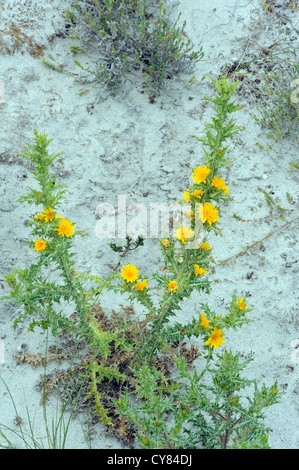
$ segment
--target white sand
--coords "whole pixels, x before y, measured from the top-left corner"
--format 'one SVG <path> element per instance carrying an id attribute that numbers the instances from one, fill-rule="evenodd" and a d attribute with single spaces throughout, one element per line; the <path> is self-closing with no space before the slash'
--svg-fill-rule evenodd
<path id="1" fill-rule="evenodd" d="M 96 208 L 100 202 L 108 202 L 117 207 L 117 195 L 126 195 L 128 203 L 175 202 L 190 183 L 191 170 L 202 162 L 202 147 L 190 134 L 202 136 L 211 112 L 209 104 L 204 109 L 202 98 L 214 94 L 209 80 L 187 87 L 190 74 L 169 81 L 155 104 L 150 104 L 147 95 L 140 93 L 141 83 L 137 76 L 129 81 L 115 98 L 109 97 L 105 102 L 95 102 L 95 90 L 78 97 L 84 86 L 75 83 L 72 77 L 54 72 L 41 64 L 41 57 L 31 57 L 26 43 L 18 53 L 0 53 L 0 78 L 5 84 L 5 104 L 0 104 L 1 254 L 0 264 L 1 296 L 9 291 L 2 278 L 16 267 L 28 266 L 32 256 L 27 246 L 29 230 L 25 224 L 34 209 L 16 202 L 34 183 L 27 163 L 16 155 L 33 141 L 33 130 L 45 131 L 52 140 L 51 153 L 62 152 L 63 156 L 53 169 L 58 180 L 69 186 L 62 210 L 65 216 L 75 222 L 78 228 L 89 233 L 89 237 L 78 238 L 76 245 L 78 270 L 105 275 L 109 273 L 108 264 L 117 262 L 117 257 L 108 246 L 109 240 L 101 240 L 95 236 Z M 256 112 L 256 99 L 236 94 L 236 101 L 245 107 L 233 116 L 243 129 L 232 141 L 228 155 L 232 168 L 223 172 L 235 202 L 222 208 L 220 225 L 223 237 L 209 237 L 217 264 L 276 231 L 256 247 L 235 258 L 234 262 L 217 266 L 210 278 L 216 281 L 212 286 L 212 295 L 204 298 L 214 310 L 224 313 L 233 291 L 246 296 L 251 307 L 251 324 L 227 335 L 226 346 L 256 359 L 247 373 L 261 383 L 272 384 L 276 380 L 285 393 L 280 403 L 267 410 L 267 425 L 273 429 L 270 438 L 271 448 L 298 448 L 295 423 L 298 418 L 298 357 L 294 354 L 298 328 L 298 174 L 289 168 L 289 161 L 297 161 L 299 147 L 288 138 L 274 144 L 266 136 L 266 132 L 252 117 Z M 246 60 L 246 55 L 278 42 L 273 52 L 282 52 L 298 46 L 298 13 L 294 10 L 284 11 L 286 25 L 273 15 L 265 15 L 261 0 L 244 1 L 230 0 L 168 0 L 173 20 L 180 11 L 187 22 L 186 30 L 197 50 L 202 44 L 206 57 L 196 65 L 194 73 L 199 83 L 204 73 L 219 76 L 221 66 L 235 58 Z M 0 302 L 0 339 L 4 348 L 4 360 L 0 365 L 0 374 L 9 386 L 22 419 L 26 422 L 25 396 L 38 433 L 45 438 L 40 395 L 36 385 L 43 370 L 40 366 L 34 370 L 27 364 L 17 365 L 14 355 L 22 342 L 28 345 L 27 353 L 44 353 L 46 335 L 39 332 L 27 333 L 25 324 L 12 331 L 12 322 L 19 313 L 10 302 Z M 42 2 L 22 0 L 0 0 L 0 29 L 6 30 L 14 23 L 39 44 L 45 45 L 44 58 L 78 73 L 67 45 L 72 41 L 59 36 L 49 43 L 48 38 L 63 27 L 63 9 L 72 2 L 57 0 Z M 159 256 L 158 243 L 148 238 L 144 247 L 130 256 L 129 260 L 145 272 L 155 271 Z M 9 396 L 0 381 L 0 423 L 16 429 L 14 410 Z M 94 448 L 119 448 L 123 446 L 116 439 L 106 436 L 102 427 L 97 426 L 92 444 Z M 194 295 L 184 304 L 181 316 L 182 322 L 198 314 L 198 304 L 202 299 Z M 84 447 L 80 425 L 74 420 L 71 424 L 67 447 Z M 271 212 L 264 199 L 261 189 L 266 189 L 280 206 L 289 209 L 283 221 L 276 210 Z M 273 145 L 273 151 L 268 153 L 258 148 L 257 143 Z M 2 35 L 2 40 L 11 45 L 11 37 Z M 288 203 L 286 191 L 293 197 L 293 204 Z M 234 213 L 249 222 L 243 222 L 233 217 Z"/>

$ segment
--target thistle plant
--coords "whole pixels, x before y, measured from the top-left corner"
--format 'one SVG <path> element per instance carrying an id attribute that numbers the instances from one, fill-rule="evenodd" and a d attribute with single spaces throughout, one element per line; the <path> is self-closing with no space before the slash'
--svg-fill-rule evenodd
<path id="1" fill-rule="evenodd" d="M 181 13 L 173 25 L 167 18 L 167 8 L 163 2 L 154 1 L 155 10 L 153 14 L 148 12 L 146 0 L 76 0 L 71 9 L 66 9 L 66 19 L 73 30 L 70 38 L 78 42 L 69 46 L 71 53 L 78 55 L 85 52 L 90 59 L 90 66 L 84 66 L 76 58 L 74 62 L 85 74 L 85 81 L 90 81 L 88 77 L 98 85 L 111 91 L 118 87 L 127 74 L 135 70 L 140 70 L 145 79 L 147 93 L 157 94 L 165 79 L 189 68 L 197 61 L 203 57 L 202 49 L 198 51 L 192 51 L 191 40 L 186 35 L 185 31 L 186 21 L 180 28 L 178 24 Z M 53 64 L 43 60 L 45 64 L 53 68 Z"/>
<path id="2" fill-rule="evenodd" d="M 265 427 L 263 409 L 277 403 L 281 395 L 278 391 L 276 383 L 268 388 L 264 384 L 260 390 L 255 380 L 248 380 L 242 373 L 252 359 L 242 361 L 239 355 L 226 350 L 220 354 L 203 356 L 202 360 L 206 360 L 206 364 L 200 374 L 195 371 L 191 373 L 185 359 L 179 356 L 175 359 L 175 373 L 170 379 L 145 363 L 142 368 L 135 371 L 136 381 L 136 395 L 138 402 L 127 392 L 115 403 L 120 413 L 126 415 L 136 430 L 136 436 L 142 448 L 175 449 L 183 449 L 202 448 L 206 449 L 223 448 L 269 448 L 268 439 L 269 428 Z M 251 394 L 244 397 L 243 389 Z"/>
<path id="3" fill-rule="evenodd" d="M 232 100 L 237 83 L 231 84 L 224 78 L 214 81 L 215 97 L 205 99 L 212 103 L 215 113 L 211 123 L 206 126 L 204 139 L 193 136 L 204 145 L 203 163 L 192 170 L 192 183 L 183 194 L 184 201 L 179 201 L 185 211 L 183 220 L 175 221 L 174 234 L 158 241 L 163 258 L 163 266 L 150 276 L 131 263 L 119 263 L 107 278 L 76 271 L 72 252 L 75 236 L 84 234 L 76 229 L 75 223 L 61 216 L 58 207 L 64 193 L 50 173 L 50 167 L 57 156 L 48 154 L 49 140 L 46 135 L 35 132 L 35 142 L 23 155 L 31 161 L 35 178 L 39 185 L 39 190 L 33 189 L 19 201 L 43 207 L 32 218 L 28 224 L 32 228 L 29 246 L 36 252 L 37 262 L 25 269 L 16 269 L 5 278 L 11 289 L 10 298 L 24 309 L 13 325 L 30 318 L 29 330 L 39 327 L 57 334 L 63 330 L 76 335 L 84 340 L 90 351 L 84 362 L 89 388 L 86 398 L 93 404 L 94 412 L 108 428 L 123 437 L 135 436 L 141 447 L 178 448 L 186 446 L 211 448 L 215 447 L 267 445 L 267 430 L 263 425 L 262 409 L 275 403 L 280 395 L 276 384 L 259 390 L 255 382 L 247 380 L 240 375 L 247 364 L 240 361 L 240 356 L 229 351 L 219 354 L 214 353 L 224 346 L 228 329 L 236 329 L 249 322 L 247 315 L 250 310 L 246 297 L 233 293 L 227 311 L 221 314 L 210 310 L 208 304 L 198 303 L 198 311 L 188 323 L 178 321 L 183 301 L 193 293 L 210 293 L 209 268 L 213 261 L 208 236 L 209 232 L 221 233 L 218 224 L 221 204 L 232 200 L 226 182 L 220 175 L 223 167 L 228 165 L 226 155 L 228 148 L 226 141 L 239 130 L 230 115 L 240 109 Z M 102 308 L 100 302 L 104 292 L 117 292 L 125 295 L 130 305 L 109 316 Z M 143 244 L 143 239 L 139 237 L 133 246 L 130 238 L 124 248 L 114 244 L 110 248 L 124 255 Z M 248 406 L 243 405 L 241 389 L 253 384 L 255 388 L 253 397 L 247 396 Z M 62 300 L 72 304 L 75 312 L 69 317 L 58 307 Z M 138 317 L 130 306 L 134 301 L 144 307 L 144 313 Z M 191 367 L 199 356 L 200 372 L 191 372 Z M 198 237 L 198 221 L 201 225 L 202 237 Z M 186 347 L 187 341 L 195 341 L 190 348 Z M 54 270 L 57 278 L 51 278 L 49 273 Z M 187 211 L 183 203 L 190 203 Z"/>
<path id="4" fill-rule="evenodd" d="M 128 389 L 120 400 L 114 402 L 119 413 L 127 417 L 136 430 L 136 436 L 141 448 L 225 448 L 237 446 L 244 448 L 268 448 L 268 428 L 264 427 L 262 409 L 277 402 L 280 396 L 276 383 L 268 388 L 264 385 L 260 391 L 255 380 L 250 381 L 240 375 L 250 361 L 240 361 L 240 354 L 234 354 L 230 351 L 215 355 L 215 351 L 225 343 L 224 332 L 231 328 L 236 329 L 249 322 L 245 311 L 251 311 L 244 296 L 238 298 L 234 292 L 227 314 L 220 315 L 210 310 L 207 304 L 200 304 L 199 317 L 184 325 L 178 322 L 168 326 L 170 316 L 181 306 L 175 300 L 175 296 L 179 302 L 195 289 L 209 291 L 209 282 L 198 281 L 206 276 L 212 259 L 210 255 L 211 248 L 205 239 L 199 249 L 186 250 L 178 249 L 174 240 L 164 239 L 161 243 L 165 261 L 166 276 L 154 276 L 160 286 L 168 282 L 168 289 L 172 297 L 165 303 L 159 304 L 160 314 L 158 320 L 152 322 L 150 341 L 152 347 L 157 346 L 157 352 L 171 354 L 175 371 L 172 375 L 165 374 L 148 363 L 133 370 L 137 381 L 133 398 Z M 192 170 L 193 184 L 182 194 L 186 203 L 191 201 L 192 207 L 188 214 L 194 229 L 195 218 L 199 217 L 203 224 L 203 229 L 208 232 L 213 229 L 217 235 L 221 231 L 215 226 L 219 219 L 219 208 L 212 204 L 231 200 L 226 182 L 218 175 L 222 168 L 228 164 L 225 154 L 228 149 L 224 144 L 227 138 L 232 137 L 238 130 L 233 120 L 228 120 L 229 114 L 241 109 L 230 101 L 238 83 L 232 84 L 224 78 L 213 81 L 217 95 L 213 98 L 205 98 L 214 104 L 215 116 L 207 126 L 205 138 L 199 139 L 207 149 L 204 153 L 204 164 Z M 187 358 L 182 356 L 169 344 L 176 341 L 180 343 L 190 337 L 197 337 L 204 348 L 201 359 L 206 361 L 200 373 L 196 371 L 192 374 L 189 370 Z M 184 225 L 176 230 L 175 237 L 182 247 L 194 236 L 195 231 Z M 139 273 L 129 264 L 124 270 L 123 276 L 127 282 L 135 282 Z M 244 405 L 241 390 L 250 386 L 254 388 L 253 398 L 246 396 L 248 407 Z M 199 200 L 201 204 L 198 213 L 194 210 Z M 152 337 L 153 331 L 161 346 Z M 147 358 L 151 357 L 148 349 Z"/>
<path id="5" fill-rule="evenodd" d="M 28 329 L 32 332 L 37 325 L 46 331 L 50 327 L 55 336 L 62 327 L 71 332 L 76 327 L 73 321 L 65 316 L 62 310 L 55 309 L 62 300 L 75 302 L 80 317 L 83 322 L 86 314 L 86 307 L 82 293 L 82 288 L 72 275 L 73 264 L 71 251 L 75 234 L 75 225 L 68 219 L 62 217 L 56 210 L 64 193 L 62 185 L 57 185 L 55 179 L 50 174 L 50 168 L 53 162 L 61 154 L 49 155 L 47 148 L 51 141 L 47 138 L 46 134 L 39 134 L 35 130 L 35 144 L 28 147 L 26 152 L 21 155 L 30 161 L 33 167 L 34 176 L 39 185 L 39 190 L 33 189 L 27 195 L 20 198 L 18 202 L 38 205 L 43 207 L 42 212 L 35 214 L 28 223 L 31 228 L 32 239 L 29 243 L 29 247 L 33 249 L 38 255 L 37 262 L 24 269 L 16 269 L 5 278 L 11 289 L 11 295 L 16 305 L 24 306 L 24 311 L 14 322 L 15 328 L 21 320 L 36 317 L 30 320 Z M 64 282 L 60 284 L 49 278 L 49 266 L 55 266 Z"/>

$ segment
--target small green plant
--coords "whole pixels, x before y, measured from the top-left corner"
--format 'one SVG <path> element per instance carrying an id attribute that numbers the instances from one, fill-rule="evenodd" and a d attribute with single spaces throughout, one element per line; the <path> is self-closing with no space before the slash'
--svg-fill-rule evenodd
<path id="1" fill-rule="evenodd" d="M 239 93 L 250 93 L 251 97 L 255 100 L 257 108 L 257 113 L 253 117 L 263 128 L 268 130 L 267 135 L 272 140 L 263 145 L 259 142 L 256 143 L 260 149 L 269 153 L 275 151 L 272 144 L 287 137 L 291 137 L 292 141 L 297 143 L 299 130 L 298 125 L 299 110 L 298 106 L 299 100 L 299 68 L 297 54 L 296 50 L 286 50 L 282 52 L 271 52 L 271 46 L 268 48 L 262 48 L 264 54 L 250 54 L 246 60 L 236 60 L 231 63 L 226 63 L 222 70 L 226 77 L 235 80 L 239 79 L 242 83 L 240 87 Z M 296 169 L 297 163 L 291 162 L 290 169 Z M 275 6 L 278 8 L 289 8 L 280 4 Z M 270 6 L 273 7 L 273 1 Z"/>
<path id="2" fill-rule="evenodd" d="M 298 164 L 294 162 L 290 162 L 290 167 L 294 170 L 298 171 L 299 169 L 299 164 Z"/>
<path id="3" fill-rule="evenodd" d="M 296 56 L 296 52 L 294 51 L 293 61 L 285 61 L 285 66 L 282 73 L 273 71 L 265 76 L 265 85 L 261 87 L 265 95 L 259 102 L 258 108 L 261 116 L 255 119 L 264 127 L 271 129 L 268 134 L 273 140 L 281 139 L 289 135 L 294 142 L 298 136 L 298 125 L 299 113 L 298 100 L 295 95 L 298 84 L 296 84 L 299 77 L 299 64 Z"/>
<path id="4" fill-rule="evenodd" d="M 277 384 L 269 387 L 263 386 L 259 390 L 256 381 L 244 378 L 243 371 L 252 359 L 244 361 L 240 359 L 240 354 L 234 354 L 230 351 L 225 351 L 212 359 L 211 353 L 201 359 L 207 363 L 199 375 L 196 371 L 191 374 L 185 359 L 178 356 L 175 362 L 176 375 L 170 382 L 165 376 L 146 364 L 140 369 L 135 371 L 137 381 L 136 392 L 138 403 L 129 393 L 125 393 L 122 399 L 115 403 L 120 413 L 125 414 L 136 429 L 138 440 L 142 448 L 174 449 L 183 449 L 202 448 L 207 449 L 224 448 L 269 448 L 268 439 L 269 429 L 265 427 L 263 409 L 272 405 L 279 399 Z M 244 397 L 243 389 L 247 389 L 252 394 Z M 205 381 L 207 374 L 210 378 Z"/>
<path id="5" fill-rule="evenodd" d="M 145 0 L 98 0 L 94 1 L 76 0 L 71 9 L 66 9 L 66 18 L 74 32 L 69 38 L 80 42 L 80 46 L 74 45 L 69 46 L 71 52 L 76 55 L 85 52 L 90 60 L 90 66 L 83 66 L 77 58 L 73 61 L 85 74 L 85 80 L 89 81 L 88 76 L 100 86 L 112 90 L 117 88 L 129 72 L 140 70 L 145 79 L 147 92 L 156 95 L 166 78 L 170 78 L 175 74 L 185 70 L 203 57 L 202 48 L 199 52 L 192 51 L 191 41 L 185 33 L 186 22 L 179 28 L 180 14 L 174 24 L 171 24 L 167 18 L 167 8 L 163 2 L 154 1 L 155 10 L 149 14 Z M 54 68 L 50 63 L 44 60 L 44 64 Z"/>
<path id="6" fill-rule="evenodd" d="M 118 265 L 105 280 L 102 276 L 76 272 L 73 257 L 73 246 L 76 235 L 82 235 L 71 221 L 61 216 L 58 206 L 64 193 L 63 185 L 57 185 L 50 173 L 50 167 L 59 154 L 53 156 L 48 153 L 49 140 L 46 135 L 35 132 L 35 143 L 27 148 L 23 155 L 30 160 L 39 188 L 32 190 L 19 200 L 42 208 L 30 219 L 31 239 L 29 245 L 36 253 L 37 261 L 25 269 L 16 269 L 5 278 L 12 292 L 3 298 L 13 299 L 15 304 L 24 308 L 13 325 L 29 319 L 29 332 L 38 327 L 58 335 L 63 329 L 84 341 L 88 350 L 83 366 L 88 387 L 86 398 L 92 404 L 95 415 L 114 433 L 129 440 L 136 438 L 142 447 L 172 448 L 186 446 L 207 448 L 237 446 L 267 446 L 266 429 L 263 425 L 262 407 L 274 404 L 280 396 L 276 385 L 259 389 L 255 382 L 246 380 L 240 375 L 247 363 L 242 363 L 239 356 L 228 351 L 218 355 L 214 353 L 225 344 L 227 331 L 241 327 L 249 322 L 247 299 L 233 294 L 226 312 L 221 314 L 212 311 L 207 304 L 199 303 L 197 312 L 189 322 L 177 321 L 183 301 L 195 293 L 210 293 L 210 282 L 207 277 L 213 259 L 207 237 L 210 232 L 221 233 L 218 224 L 221 204 L 232 200 L 226 182 L 220 175 L 223 167 L 228 166 L 226 141 L 239 131 L 230 115 L 240 109 L 231 101 L 238 83 L 229 83 L 224 77 L 213 82 L 217 96 L 205 99 L 212 103 L 215 112 L 203 138 L 194 137 L 204 145 L 203 164 L 192 170 L 192 183 L 183 194 L 184 203 L 190 203 L 188 210 L 183 206 L 185 219 L 174 226 L 174 234 L 159 241 L 164 264 L 150 276 L 142 272 L 133 264 Z M 124 294 L 129 305 L 110 315 L 101 308 L 100 300 L 104 292 Z M 142 245 L 142 236 L 134 244 L 129 237 L 124 248 L 114 244 L 110 248 L 123 254 Z M 243 404 L 241 391 L 245 385 L 254 385 L 255 389 L 247 407 Z M 75 312 L 69 317 L 60 306 L 63 300 L 73 306 Z M 137 316 L 131 305 L 135 301 L 144 308 L 143 315 Z M 199 372 L 190 373 L 189 368 L 199 356 Z M 197 222 L 201 223 L 203 237 L 199 238 Z M 197 341 L 189 347 L 185 346 L 191 341 Z"/>
<path id="7" fill-rule="evenodd" d="M 20 411 L 18 410 L 11 390 L 8 385 L 0 375 L 0 378 L 12 402 L 16 417 L 15 420 L 15 426 L 11 427 L 0 422 L 0 448 L 11 449 L 23 448 L 24 449 L 64 449 L 68 447 L 69 430 L 72 425 L 72 419 L 76 416 L 78 425 L 82 432 L 81 437 L 77 436 L 78 440 L 82 437 L 85 442 L 87 447 L 91 448 L 90 431 L 85 431 L 77 410 L 77 404 L 83 388 L 86 379 L 85 374 L 76 373 L 76 386 L 71 385 L 71 390 L 67 391 L 73 372 L 73 364 L 76 354 L 76 350 L 71 353 L 69 358 L 70 364 L 68 371 L 59 370 L 60 355 L 57 347 L 53 347 L 55 352 L 50 352 L 50 347 L 48 347 L 48 334 L 47 336 L 45 354 L 40 362 L 40 356 L 24 354 L 22 360 L 29 363 L 35 368 L 38 363 L 44 363 L 44 368 L 39 386 L 41 390 L 42 415 L 43 419 L 43 428 L 36 424 L 36 416 L 31 416 L 27 402 L 26 396 L 24 396 L 25 408 Z M 51 361 L 57 362 L 57 369 L 50 381 L 48 379 L 47 363 Z M 55 389 L 57 390 L 54 411 L 52 404 L 50 412 L 48 402 L 49 394 Z M 23 413 L 27 413 L 25 418 Z"/>
<path id="8" fill-rule="evenodd" d="M 125 257 L 127 253 L 132 251 L 138 249 L 139 246 L 143 246 L 144 242 L 144 238 L 142 236 L 138 236 L 135 242 L 128 234 L 126 237 L 126 242 L 125 246 L 121 246 L 114 243 L 110 243 L 110 246 L 112 250 L 119 253 L 121 257 Z"/>
<path id="9" fill-rule="evenodd" d="M 282 208 L 279 204 L 275 203 L 274 199 L 273 198 L 266 190 L 262 190 L 262 192 L 264 195 L 266 202 L 269 206 L 271 208 L 273 207 L 279 212 L 281 219 L 284 219 L 285 217 L 284 213 L 286 212 L 286 209 Z"/>

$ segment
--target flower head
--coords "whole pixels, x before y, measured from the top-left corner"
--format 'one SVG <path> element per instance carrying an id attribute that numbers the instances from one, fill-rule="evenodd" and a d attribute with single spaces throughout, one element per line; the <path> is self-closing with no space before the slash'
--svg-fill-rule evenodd
<path id="1" fill-rule="evenodd" d="M 182 194 L 182 195 L 186 203 L 188 203 L 190 199 L 189 188 Z"/>
<path id="2" fill-rule="evenodd" d="M 44 215 L 42 212 L 41 214 L 37 213 L 36 216 L 33 217 L 41 221 L 42 220 L 44 219 Z"/>
<path id="3" fill-rule="evenodd" d="M 66 236 L 66 237 L 70 237 L 72 236 L 75 229 L 75 225 L 72 224 L 69 219 L 60 219 L 58 223 L 58 228 L 54 230 L 58 231 L 58 234 L 63 237 Z"/>
<path id="4" fill-rule="evenodd" d="M 201 318 L 200 327 L 201 325 L 204 329 L 208 329 L 212 327 L 209 325 L 210 321 L 209 319 L 208 321 L 206 314 L 204 314 L 200 313 L 200 320 Z"/>
<path id="5" fill-rule="evenodd" d="M 204 191 L 201 189 L 195 189 L 191 194 L 191 196 L 196 197 L 194 198 L 199 198 L 203 195 L 205 191 Z"/>
<path id="6" fill-rule="evenodd" d="M 124 266 L 121 273 L 122 278 L 127 282 L 129 282 L 131 283 L 137 280 L 139 276 L 138 272 L 140 271 L 132 264 L 128 264 Z"/>
<path id="7" fill-rule="evenodd" d="M 223 337 L 224 331 L 220 330 L 216 327 L 215 327 L 211 334 L 210 338 L 205 342 L 205 344 L 210 345 L 211 349 L 213 347 L 215 347 L 216 350 L 222 343 L 225 343 L 225 341 Z"/>
<path id="8" fill-rule="evenodd" d="M 143 291 L 148 285 L 149 284 L 148 281 L 144 280 L 140 281 L 138 281 L 135 285 L 136 290 L 141 291 Z"/>
<path id="9" fill-rule="evenodd" d="M 170 243 L 169 240 L 165 239 L 163 239 L 162 242 L 161 242 L 164 248 L 169 247 Z"/>
<path id="10" fill-rule="evenodd" d="M 45 209 L 41 215 L 43 216 L 45 222 L 52 221 L 54 217 L 53 207 L 52 209 L 52 207 L 47 208 L 49 209 Z"/>
<path id="11" fill-rule="evenodd" d="M 246 301 L 244 301 L 244 297 L 241 298 L 239 298 L 237 302 L 238 307 L 242 310 L 244 310 L 250 307 L 246 306 Z"/>
<path id="12" fill-rule="evenodd" d="M 187 226 L 182 226 L 184 227 L 181 227 L 175 231 L 175 237 L 183 244 L 190 238 L 194 236 L 194 231 Z"/>
<path id="13" fill-rule="evenodd" d="M 210 251 L 211 249 L 211 247 L 208 243 L 204 242 L 203 242 L 201 246 L 202 249 L 206 251 Z"/>
<path id="14" fill-rule="evenodd" d="M 198 210 L 199 217 L 203 222 L 204 223 L 208 223 L 211 227 L 211 225 L 219 220 L 218 210 L 217 208 L 212 205 L 214 204 L 207 202 L 209 203 L 204 203 L 203 206 L 199 207 Z"/>
<path id="15" fill-rule="evenodd" d="M 175 281 L 170 281 L 168 284 L 168 288 L 169 292 L 173 292 L 177 290 L 178 288 L 178 286 L 177 281 L 173 280 Z"/>
<path id="16" fill-rule="evenodd" d="M 194 270 L 197 275 L 202 275 L 207 273 L 209 271 L 207 271 L 201 267 L 198 266 L 200 265 L 194 264 Z"/>
<path id="17" fill-rule="evenodd" d="M 200 184 L 198 183 L 206 182 L 206 177 L 211 173 L 211 169 L 204 165 L 205 166 L 200 166 L 192 170 L 193 172 L 193 174 L 192 179 L 195 181 L 193 182 Z"/>
<path id="18" fill-rule="evenodd" d="M 194 218 L 194 214 L 192 210 L 191 209 L 184 212 L 184 213 L 186 217 L 190 220 L 190 219 Z"/>
<path id="19" fill-rule="evenodd" d="M 227 194 L 229 194 L 229 189 L 226 185 L 225 182 L 226 181 L 221 178 L 216 176 L 217 177 L 214 177 L 211 183 L 211 186 L 218 190 L 225 190 L 223 191 Z"/>
<path id="20" fill-rule="evenodd" d="M 34 246 L 35 251 L 40 252 L 40 251 L 44 251 L 46 248 L 46 242 L 45 240 L 37 239 Z"/>

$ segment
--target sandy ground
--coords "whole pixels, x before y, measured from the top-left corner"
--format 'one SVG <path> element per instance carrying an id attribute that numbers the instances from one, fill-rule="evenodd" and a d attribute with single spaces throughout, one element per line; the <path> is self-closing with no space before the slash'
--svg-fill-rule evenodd
<path id="1" fill-rule="evenodd" d="M 194 73 L 197 83 L 187 86 L 190 75 L 181 75 L 168 82 L 155 103 L 150 103 L 137 74 L 128 81 L 116 96 L 100 101 L 96 89 L 79 96 L 84 86 L 74 82 L 71 76 L 57 73 L 43 66 L 41 59 L 52 60 L 74 72 L 78 72 L 67 46 L 71 41 L 58 33 L 64 29 L 63 11 L 71 2 L 51 0 L 47 3 L 23 0 L 0 0 L 0 29 L 6 31 L 18 26 L 25 36 L 0 33 L 0 78 L 5 84 L 5 102 L 0 107 L 1 258 L 0 262 L 1 294 L 9 292 L 2 278 L 14 268 L 28 265 L 33 257 L 25 244 L 29 233 L 26 222 L 32 213 L 32 208 L 15 202 L 34 182 L 27 163 L 17 155 L 33 140 L 33 130 L 45 131 L 52 140 L 51 153 L 62 152 L 63 156 L 53 168 L 58 181 L 68 184 L 68 191 L 63 207 L 64 214 L 90 235 L 76 241 L 78 270 L 106 275 L 117 258 L 108 246 L 109 240 L 99 239 L 95 233 L 97 204 L 108 202 L 117 207 L 117 195 L 126 195 L 127 203 L 141 202 L 148 207 L 151 202 L 176 202 L 190 182 L 191 170 L 202 162 L 203 148 L 190 134 L 201 136 L 211 113 L 211 106 L 202 107 L 202 98 L 214 94 L 208 78 L 200 82 L 204 74 L 219 76 L 225 63 L 249 58 L 276 42 L 275 53 L 298 48 L 298 12 L 293 9 L 276 9 L 272 15 L 264 13 L 261 0 L 183 0 L 166 2 L 174 20 L 180 11 L 187 22 L 186 31 L 197 49 L 202 45 L 206 57 L 196 65 Z M 277 381 L 284 394 L 281 402 L 267 411 L 267 425 L 273 429 L 270 438 L 271 448 L 299 448 L 295 425 L 298 420 L 298 357 L 295 349 L 298 331 L 298 173 L 289 168 L 289 162 L 298 159 L 298 143 L 287 138 L 275 144 L 266 137 L 266 131 L 252 118 L 256 111 L 256 98 L 244 88 L 236 94 L 236 100 L 244 108 L 233 116 L 242 130 L 231 142 L 229 153 L 231 168 L 223 172 L 235 202 L 222 207 L 221 219 L 222 237 L 209 237 L 217 264 L 210 278 L 214 281 L 208 301 L 211 308 L 224 312 L 233 291 L 246 296 L 251 307 L 251 324 L 227 336 L 226 346 L 242 352 L 243 357 L 255 357 L 248 374 L 267 384 Z M 0 374 L 8 385 L 22 419 L 26 422 L 26 403 L 38 434 L 45 439 L 45 429 L 37 384 L 43 371 L 42 366 L 32 370 L 29 364 L 18 364 L 14 356 L 22 344 L 26 344 L 28 354 L 44 353 L 46 335 L 39 332 L 27 333 L 25 324 L 13 332 L 12 323 L 19 312 L 9 301 L 0 302 L 0 342 L 4 355 L 0 364 Z M 147 238 L 144 247 L 131 255 L 129 261 L 145 272 L 155 271 L 160 258 L 156 240 Z M 17 430 L 12 402 L 4 386 L 0 382 L 0 422 Z M 119 448 L 125 445 L 109 436 L 99 424 L 94 431 L 92 448 Z M 81 428 L 77 420 L 72 420 L 66 447 L 84 447 Z M 184 321 L 198 314 L 198 296 L 194 296 L 184 303 L 181 314 Z M 287 209 L 283 221 L 275 209 L 271 210 L 264 200 L 263 188 L 270 192 L 276 203 Z M 257 142 L 266 148 L 269 143 L 274 146 L 271 152 L 263 151 Z M 49 404 L 48 417 L 55 408 L 55 400 Z M 286 196 L 287 192 L 293 197 L 291 203 Z M 111 308 L 111 298 L 104 301 Z M 113 307 L 118 307 L 115 297 Z"/>

